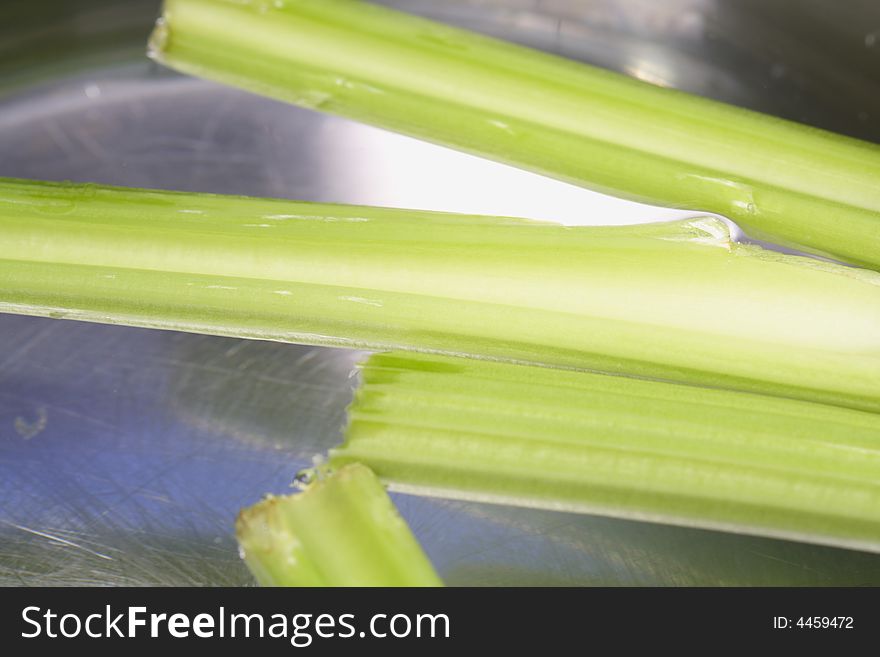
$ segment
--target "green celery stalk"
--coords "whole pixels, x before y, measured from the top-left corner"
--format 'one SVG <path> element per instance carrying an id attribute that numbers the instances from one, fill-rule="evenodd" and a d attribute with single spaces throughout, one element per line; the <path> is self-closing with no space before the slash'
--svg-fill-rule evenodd
<path id="1" fill-rule="evenodd" d="M 362 384 L 351 407 L 344 445 L 330 452 L 330 468 L 356 461 L 366 464 L 394 490 L 418 494 L 598 514 L 783 538 L 879 552 L 880 548 L 880 415 L 801 401 L 612 376 L 436 356 L 437 355 L 375 354 L 362 367 Z"/>
<path id="2" fill-rule="evenodd" d="M 236 524 L 236 533 L 245 562 L 261 586 L 442 586 L 441 582 L 420 546 L 374 474 L 364 465 L 350 464 L 324 478 L 315 479 L 302 493 L 281 497 L 271 496 L 241 512 Z"/>
<path id="3" fill-rule="evenodd" d="M 723 222 L 713 218 L 631 227 L 570 227 L 522 220 L 233 197 L 0 179 L 0 311 L 303 343 L 384 350 L 403 349 L 525 362 L 564 368 L 591 369 L 789 396 L 880 411 L 880 274 L 732 243 Z"/>
<path id="4" fill-rule="evenodd" d="M 876 268 L 880 265 L 880 146 L 867 143 L 635 80 L 624 76 L 354 0 L 165 0 L 164 15 L 151 39 L 150 56 L 170 67 L 307 107 L 345 116 L 603 191 L 645 201 L 721 214 L 734 220 L 751 235 Z"/>

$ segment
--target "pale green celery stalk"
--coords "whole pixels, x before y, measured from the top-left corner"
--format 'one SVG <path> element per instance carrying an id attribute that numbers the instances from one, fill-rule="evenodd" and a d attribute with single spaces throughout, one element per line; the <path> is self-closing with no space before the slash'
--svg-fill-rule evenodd
<path id="1" fill-rule="evenodd" d="M 241 512 L 236 524 L 236 533 L 245 562 L 261 586 L 442 586 L 441 582 L 420 546 L 374 474 L 364 465 L 350 464 L 324 478 L 318 478 L 300 493 L 283 497 L 270 496 L 261 502 Z"/>
<path id="2" fill-rule="evenodd" d="M 880 415 L 796 400 L 603 375 L 436 356 L 437 355 L 375 354 L 362 367 L 362 384 L 351 407 L 344 445 L 331 451 L 329 465 L 337 468 L 353 460 L 367 465 L 394 490 L 418 494 L 582 512 L 777 537 L 880 552 Z"/>
<path id="3" fill-rule="evenodd" d="M 519 361 L 566 368 L 592 369 L 790 396 L 880 411 L 880 274 L 731 243 L 725 223 L 713 218 L 625 228 L 570 227 L 520 220 L 435 213 L 0 179 L 0 311 L 304 343 L 386 350 L 393 348 Z"/>
<path id="4" fill-rule="evenodd" d="M 734 220 L 751 235 L 876 268 L 880 265 L 880 146 L 867 143 L 634 80 L 624 76 L 361 2 L 344 0 L 165 0 L 164 16 L 151 39 L 150 54 L 155 59 L 181 71 L 241 87 L 282 100 L 355 119 L 501 161 L 592 188 L 640 200 L 722 214 Z"/>

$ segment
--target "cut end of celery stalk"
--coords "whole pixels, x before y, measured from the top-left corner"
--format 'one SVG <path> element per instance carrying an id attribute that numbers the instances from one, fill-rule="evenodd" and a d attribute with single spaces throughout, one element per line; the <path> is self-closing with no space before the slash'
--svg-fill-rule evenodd
<path id="1" fill-rule="evenodd" d="M 363 365 L 363 382 L 352 405 L 344 445 L 330 452 L 330 465 L 338 467 L 353 460 L 365 463 L 395 490 L 417 494 L 595 514 L 772 537 L 880 552 L 880 415 L 788 399 L 588 373 L 555 371 L 518 365 L 409 354 L 377 354 Z"/>
<path id="2" fill-rule="evenodd" d="M 302 493 L 282 497 L 270 496 L 261 502 L 241 512 L 236 524 L 236 533 L 244 560 L 260 585 L 309 587 L 324 586 L 442 586 L 440 580 L 424 553 L 377 478 L 366 466 L 349 464 L 326 476 L 317 477 Z"/>

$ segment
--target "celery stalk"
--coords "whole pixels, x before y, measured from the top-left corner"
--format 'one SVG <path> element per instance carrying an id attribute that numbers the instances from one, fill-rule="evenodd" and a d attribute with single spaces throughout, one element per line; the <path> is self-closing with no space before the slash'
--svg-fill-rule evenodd
<path id="1" fill-rule="evenodd" d="M 237 536 L 245 562 L 261 586 L 438 586 L 442 585 L 426 556 L 373 473 L 363 465 L 353 464 L 344 467 L 327 477 L 315 480 L 301 493 L 283 497 L 271 496 L 240 513 L 236 526 Z"/>
<path id="2" fill-rule="evenodd" d="M 880 415 L 794 400 L 589 373 L 568 372 L 431 355 L 380 354 L 372 356 L 363 367 L 363 382 L 350 409 L 350 422 L 343 446 L 331 451 L 330 467 L 337 467 L 353 460 L 366 464 L 393 489 L 411 493 L 607 515 L 784 538 L 880 552 Z"/>
<path id="3" fill-rule="evenodd" d="M 385 350 L 395 348 L 525 362 L 564 368 L 590 369 L 785 395 L 870 410 L 880 410 L 880 274 L 731 243 L 724 223 L 713 218 L 633 227 L 573 227 L 511 219 L 192 194 L 0 179 L 0 311 L 294 342 Z"/>
<path id="4" fill-rule="evenodd" d="M 355 0 L 165 0 L 164 15 L 151 40 L 151 56 L 180 71 L 216 80 L 290 102 L 355 119 L 604 191 L 640 200 L 726 215 L 754 236 L 877 268 L 880 264 L 880 146 L 867 143 L 631 79 L 623 76 Z"/>

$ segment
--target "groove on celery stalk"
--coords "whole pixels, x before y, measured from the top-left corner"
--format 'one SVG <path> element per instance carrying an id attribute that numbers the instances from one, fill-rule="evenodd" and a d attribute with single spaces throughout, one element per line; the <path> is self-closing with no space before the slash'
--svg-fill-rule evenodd
<path id="1" fill-rule="evenodd" d="M 367 465 L 394 490 L 436 496 L 592 513 L 806 541 L 880 552 L 880 415 L 801 401 L 612 376 L 436 356 L 391 353 L 373 355 L 362 366 L 362 384 L 349 411 L 349 424 L 343 445 L 329 453 L 332 468 L 356 461 Z"/>
<path id="2" fill-rule="evenodd" d="M 351 464 L 313 482 L 301 493 L 283 497 L 272 496 L 241 512 L 236 524 L 236 532 L 245 562 L 261 586 L 438 586 L 442 584 L 427 558 L 375 475 L 364 465 Z"/>
<path id="3" fill-rule="evenodd" d="M 723 222 L 714 218 L 632 227 L 570 227 L 512 219 L 91 186 L 86 187 L 0 179 L 0 311 L 285 341 L 385 350 L 394 348 L 526 362 L 556 367 L 590 369 L 784 395 L 880 411 L 880 274 L 731 243 Z"/>
<path id="4" fill-rule="evenodd" d="M 151 43 L 150 56 L 180 71 L 216 80 L 296 104 L 344 116 L 516 165 L 573 183 L 640 200 L 722 214 L 732 219 L 754 236 L 877 268 L 880 262 L 880 146 L 648 84 L 613 73 L 354 0 L 289 0 L 276 6 L 240 0 L 165 0 L 164 19 Z"/>

